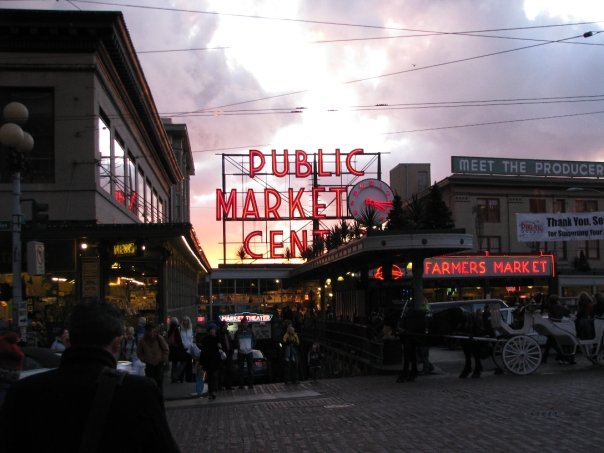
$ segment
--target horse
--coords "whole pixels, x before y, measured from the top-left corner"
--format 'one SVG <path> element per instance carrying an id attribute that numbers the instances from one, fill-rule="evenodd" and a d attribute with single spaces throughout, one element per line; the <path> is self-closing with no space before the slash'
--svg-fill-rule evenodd
<path id="1" fill-rule="evenodd" d="M 459 377 L 466 378 L 471 374 L 473 378 L 479 378 L 482 372 L 482 365 L 481 360 L 488 351 L 489 343 L 482 341 L 474 340 L 474 337 L 484 336 L 488 334 L 489 326 L 488 314 L 467 312 L 460 307 L 452 307 L 433 314 L 423 309 L 412 309 L 404 310 L 399 323 L 399 333 L 403 347 L 403 367 L 396 382 L 413 381 L 417 375 L 417 347 L 423 344 L 433 345 L 442 343 L 443 337 L 453 335 L 467 337 L 460 340 L 461 347 L 463 351 L 465 360 L 464 367 Z"/>

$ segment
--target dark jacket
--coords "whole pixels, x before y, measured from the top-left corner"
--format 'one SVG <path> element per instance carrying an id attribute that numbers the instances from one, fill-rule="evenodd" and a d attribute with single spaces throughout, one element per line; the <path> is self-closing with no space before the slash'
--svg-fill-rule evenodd
<path id="1" fill-rule="evenodd" d="M 79 448 L 97 386 L 97 378 L 105 366 L 116 368 L 116 360 L 108 351 L 98 348 L 72 347 L 63 352 L 59 368 L 23 379 L 14 384 L 7 394 L 5 403 L 0 411 L 0 452 L 12 452 L 77 453 Z M 122 384 L 116 388 L 104 431 L 97 452 L 149 453 L 154 452 L 180 452 L 167 423 L 162 396 L 154 381 L 142 376 L 126 375 Z"/>
<path id="2" fill-rule="evenodd" d="M 203 368 L 207 371 L 214 371 L 218 369 L 221 363 L 221 359 L 219 349 L 219 340 L 217 336 L 208 334 L 203 337 L 200 345 L 201 353 L 201 361 Z"/>

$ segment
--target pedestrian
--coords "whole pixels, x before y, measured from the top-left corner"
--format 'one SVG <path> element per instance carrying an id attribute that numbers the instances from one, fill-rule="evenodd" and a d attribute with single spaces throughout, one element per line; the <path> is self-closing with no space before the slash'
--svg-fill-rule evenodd
<path id="1" fill-rule="evenodd" d="M 169 358 L 169 348 L 167 342 L 159 333 L 159 328 L 150 323 L 146 323 L 145 328 L 145 334 L 138 344 L 137 353 L 138 358 L 145 364 L 145 376 L 154 380 L 159 388 L 161 393 L 163 393 L 163 384 L 164 370 Z"/>
<path id="2" fill-rule="evenodd" d="M 186 382 L 193 382 L 193 358 L 191 354 L 191 348 L 194 341 L 195 340 L 191 320 L 188 316 L 184 316 L 181 324 L 180 333 L 183 346 L 185 351 L 185 355 L 183 355 L 184 364 L 183 377 Z"/>
<path id="3" fill-rule="evenodd" d="M 237 351 L 238 376 L 239 378 L 239 389 L 243 389 L 244 377 L 244 364 L 247 365 L 247 372 L 248 388 L 252 389 L 254 384 L 253 363 L 253 349 L 255 345 L 255 336 L 248 322 L 247 317 L 244 316 L 241 321 L 235 334 L 234 342 L 234 346 Z"/>
<path id="4" fill-rule="evenodd" d="M 0 337 L 0 406 L 2 405 L 7 391 L 19 378 L 23 363 L 24 355 L 18 344 L 19 340 L 19 336 L 14 331 L 9 331 Z"/>
<path id="5" fill-rule="evenodd" d="M 311 347 L 310 351 L 308 353 L 308 364 L 309 376 L 312 381 L 316 383 L 319 374 L 321 369 L 322 355 L 319 343 L 314 342 Z"/>
<path id="6" fill-rule="evenodd" d="M 62 329 L 60 335 L 56 336 L 55 339 L 51 345 L 50 350 L 54 352 L 63 353 L 70 345 L 70 337 L 68 329 Z"/>
<path id="7" fill-rule="evenodd" d="M 8 392 L 0 414 L 0 452 L 33 452 L 60 453 L 84 451 L 88 453 L 109 452 L 130 453 L 135 451 L 177 453 L 179 449 L 174 440 L 167 422 L 163 399 L 155 383 L 148 378 L 116 372 L 116 368 L 123 329 L 123 319 L 119 311 L 112 304 L 101 302 L 76 303 L 70 314 L 68 326 L 72 345 L 62 355 L 59 368 L 25 378 L 15 383 Z M 51 417 L 46 410 L 32 410 L 32 408 L 47 408 L 53 412 Z M 35 425 L 35 436 L 31 433 Z"/>
<path id="8" fill-rule="evenodd" d="M 126 328 L 126 332 L 121 342 L 120 356 L 120 360 L 123 360 L 133 362 L 137 359 L 137 352 L 138 342 L 136 337 L 134 334 L 134 327 L 130 326 Z"/>
<path id="9" fill-rule="evenodd" d="M 180 325 L 178 318 L 171 317 L 167 335 L 167 340 L 169 347 L 169 359 L 171 363 L 171 383 L 182 383 L 184 370 L 186 364 L 186 360 L 190 357 L 187 353 L 185 349 L 182 341 Z"/>
<path id="10" fill-rule="evenodd" d="M 298 382 L 298 373 L 299 353 L 298 349 L 300 344 L 299 338 L 293 325 L 289 325 L 283 337 L 285 367 L 286 365 L 285 376 L 285 383 L 292 382 L 296 385 Z"/>
<path id="11" fill-rule="evenodd" d="M 206 379 L 208 386 L 208 399 L 213 400 L 216 398 L 218 370 L 221 362 L 220 345 L 217 333 L 217 325 L 211 322 L 207 327 L 207 333 L 203 338 L 200 345 L 201 353 L 201 363 L 206 375 Z"/>
<path id="12" fill-rule="evenodd" d="M 137 338 L 137 341 L 140 342 L 140 341 L 144 335 L 146 330 L 145 328 L 147 321 L 145 317 L 144 316 L 140 316 L 137 321 L 137 325 L 135 330 L 135 334 Z"/>
<path id="13" fill-rule="evenodd" d="M 221 361 L 219 372 L 219 385 L 226 390 L 232 390 L 232 361 L 233 353 L 232 340 L 228 328 L 228 323 L 225 321 L 221 321 L 218 333 L 219 341 L 227 359 Z"/>

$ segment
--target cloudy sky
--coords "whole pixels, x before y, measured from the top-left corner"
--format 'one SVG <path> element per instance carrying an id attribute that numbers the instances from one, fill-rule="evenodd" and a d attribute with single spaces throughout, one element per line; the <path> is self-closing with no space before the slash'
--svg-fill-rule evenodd
<path id="1" fill-rule="evenodd" d="M 223 260 L 221 223 L 215 220 L 215 189 L 221 187 L 221 153 L 245 153 L 251 148 L 263 150 L 303 149 L 307 151 L 363 148 L 367 152 L 381 153 L 386 183 L 389 169 L 400 163 L 430 163 L 433 182 L 450 175 L 450 155 L 602 161 L 604 156 L 604 34 L 604 2 L 595 0 L 220 0 L 0 1 L 0 7 L 77 10 L 121 10 L 160 114 L 187 124 L 197 169 L 192 181 L 192 220 L 205 252 L 214 266 Z M 236 261 L 236 239 L 227 251 L 227 263 Z M 594 35 L 585 39 L 582 34 L 592 31 Z"/>

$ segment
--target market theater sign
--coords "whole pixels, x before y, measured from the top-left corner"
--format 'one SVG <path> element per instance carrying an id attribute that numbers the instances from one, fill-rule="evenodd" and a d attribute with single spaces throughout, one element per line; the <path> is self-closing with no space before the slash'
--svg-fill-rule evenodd
<path id="1" fill-rule="evenodd" d="M 526 256 L 451 256 L 429 258 L 424 260 L 424 278 L 441 278 L 445 277 L 454 278 L 497 277 L 554 277 L 554 255 L 528 255 Z"/>
<path id="2" fill-rule="evenodd" d="M 248 257 L 255 259 L 281 259 L 286 257 L 286 248 L 289 243 L 289 258 L 299 257 L 312 243 L 313 236 L 324 236 L 329 232 L 329 228 L 320 226 L 322 221 L 350 218 L 346 203 L 348 186 L 353 185 L 370 170 L 371 159 L 375 160 L 376 153 L 365 153 L 361 147 L 346 152 L 336 149 L 332 152 L 324 152 L 321 148 L 315 153 L 308 153 L 302 149 L 265 152 L 251 148 L 247 154 L 223 155 L 223 187 L 216 189 L 216 220 L 224 222 L 239 221 L 243 230 L 243 246 Z M 236 172 L 232 173 L 225 169 L 225 161 L 235 161 Z M 232 184 L 238 187 L 228 187 L 225 178 L 232 176 Z M 245 230 L 246 224 L 256 226 L 250 231 Z M 298 222 L 295 227 L 292 222 Z"/>

